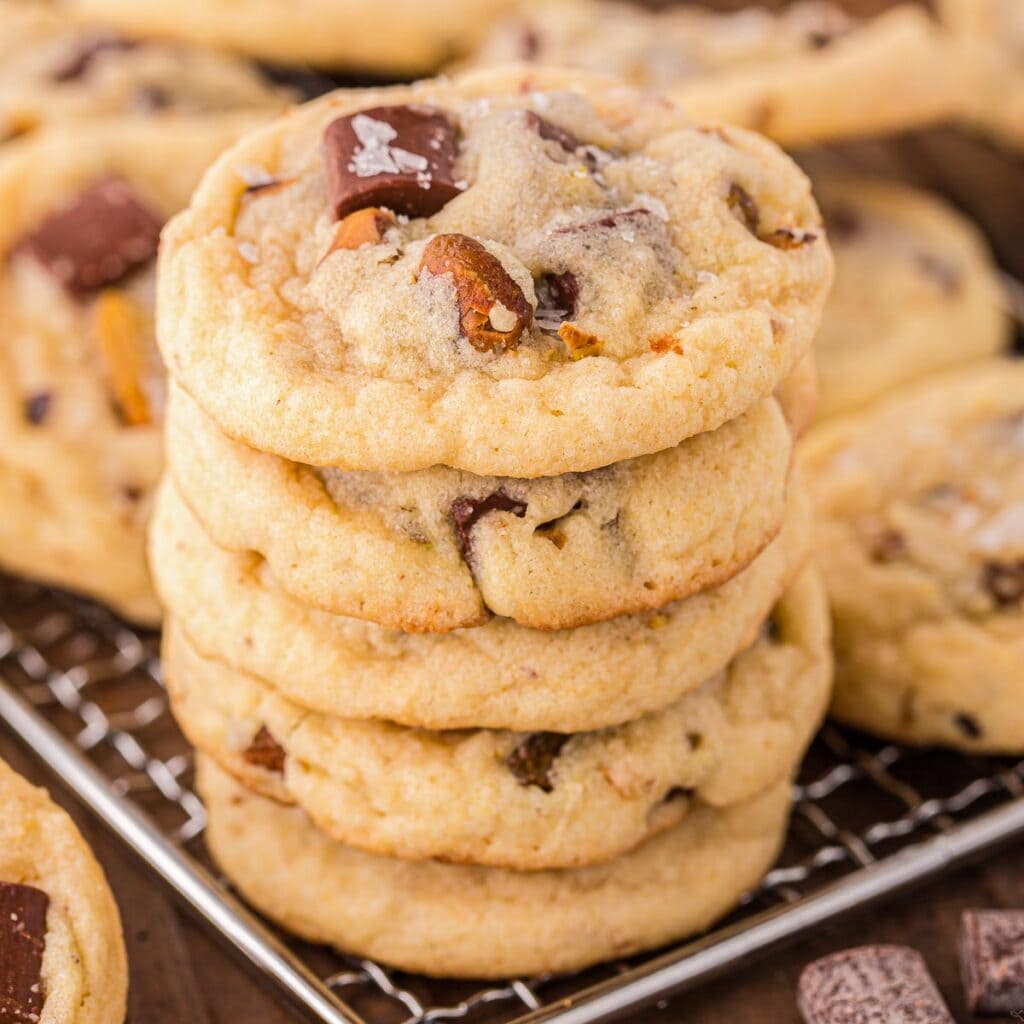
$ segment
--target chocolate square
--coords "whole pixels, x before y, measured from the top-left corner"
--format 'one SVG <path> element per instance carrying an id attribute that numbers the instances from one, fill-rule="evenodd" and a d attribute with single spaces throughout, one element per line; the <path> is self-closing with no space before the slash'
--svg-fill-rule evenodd
<path id="1" fill-rule="evenodd" d="M 0 1021 L 16 1024 L 37 1024 L 44 1001 L 44 995 L 41 977 L 46 934 L 46 918 L 49 902 L 47 894 L 31 886 L 0 881 Z"/>
<path id="2" fill-rule="evenodd" d="M 986 1015 L 1024 1013 L 1024 910 L 973 910 L 964 912 L 961 923 L 960 960 L 966 1002 L 972 1013 Z"/>

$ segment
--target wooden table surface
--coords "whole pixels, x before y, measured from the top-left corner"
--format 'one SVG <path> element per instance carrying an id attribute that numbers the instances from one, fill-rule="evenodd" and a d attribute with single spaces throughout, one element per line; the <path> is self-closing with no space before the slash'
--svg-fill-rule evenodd
<path id="1" fill-rule="evenodd" d="M 36 783 L 43 784 L 74 817 L 105 868 L 121 910 L 131 966 L 128 1024 L 286 1024 L 303 1019 L 299 1013 L 278 1003 L 263 984 L 252 977 L 204 927 L 179 908 L 163 884 L 49 776 L 38 760 L 8 733 L 0 730 L 0 756 Z M 804 941 L 756 963 L 740 973 L 669 1002 L 665 1008 L 646 1011 L 627 1019 L 637 1024 L 684 1020 L 689 1024 L 788 1024 L 800 1021 L 794 1005 L 795 983 L 802 966 L 813 958 L 865 941 L 907 943 L 923 953 L 958 1021 L 974 1020 L 964 1010 L 958 977 L 956 938 L 960 911 L 972 907 L 1024 907 L 1024 846 L 1023 842 L 977 866 L 964 869 L 889 904 L 815 932 Z"/>

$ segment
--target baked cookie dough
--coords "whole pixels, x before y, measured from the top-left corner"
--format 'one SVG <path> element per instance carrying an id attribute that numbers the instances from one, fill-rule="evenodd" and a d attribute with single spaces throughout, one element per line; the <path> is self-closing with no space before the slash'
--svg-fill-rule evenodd
<path id="1" fill-rule="evenodd" d="M 945 745 L 980 752 L 1024 752 L 1024 363 L 993 359 L 928 380 L 862 412 L 824 424 L 808 437 L 802 457 L 818 508 L 817 547 L 833 608 L 838 683 L 832 712 L 842 721 L 904 742 Z"/>
<path id="2" fill-rule="evenodd" d="M 368 0 L 301 0 L 285 5 L 276 0 L 247 0 L 243 8 L 231 0 L 180 0 L 172 6 L 157 0 L 62 0 L 66 8 L 138 36 L 184 40 L 240 52 L 274 63 L 308 65 L 330 70 L 372 73 L 387 77 L 409 77 L 433 73 L 449 61 L 469 51 L 496 16 L 512 6 L 512 0 L 445 0 L 443 9 L 422 0 L 393 0 L 385 5 Z"/>
<path id="3" fill-rule="evenodd" d="M 723 583 L 744 568 L 778 532 L 784 512 L 793 438 L 776 401 L 769 398 L 714 431 L 692 437 L 675 448 L 588 472 L 529 480 L 477 476 L 439 466 L 410 473 L 363 473 L 303 466 L 230 441 L 184 392 L 172 387 L 167 446 L 169 467 L 180 492 L 217 546 L 264 556 L 280 585 L 300 601 L 332 613 L 363 618 L 394 629 L 441 632 L 480 624 L 495 614 L 533 628 L 564 629 L 652 609 Z"/>
<path id="4" fill-rule="evenodd" d="M 887 391 L 938 370 L 994 354 L 1007 345 L 1010 333 L 997 271 L 983 237 L 977 228 L 937 197 L 904 185 L 852 176 L 827 176 L 815 179 L 815 193 L 821 205 L 836 263 L 836 276 L 814 347 L 820 382 L 820 416 L 825 417 L 865 405 Z"/>
<path id="5" fill-rule="evenodd" d="M 968 123 L 1017 148 L 1024 147 L 1024 6 L 1017 0 L 938 0 L 940 15 L 953 34 L 958 49 L 961 78 L 959 90 L 960 112 Z"/>
<path id="6" fill-rule="evenodd" d="M 161 464 L 162 374 L 153 335 L 153 282 L 158 233 L 165 218 L 182 206 L 209 160 L 255 121 L 251 117 L 227 116 L 162 122 L 116 119 L 55 126 L 9 145 L 0 164 L 0 395 L 0 503 L 0 567 L 85 593 L 108 603 L 130 619 L 150 624 L 160 618 L 144 557 L 144 529 Z"/>
<path id="7" fill-rule="evenodd" d="M 698 128 L 668 101 L 583 73 L 509 69 L 410 86 L 332 94 L 240 142 L 208 172 L 188 211 L 167 227 L 160 279 L 160 346 L 175 377 L 231 438 L 298 463 L 374 472 L 411 471 L 443 465 L 480 475 L 531 477 L 581 472 L 666 448 L 731 420 L 773 391 L 810 348 L 831 276 L 831 259 L 807 179 L 776 146 L 744 130 Z"/>
<path id="8" fill-rule="evenodd" d="M 251 904 L 289 930 L 309 940 L 419 973 L 438 976 L 495 978 L 572 970 L 658 946 L 703 929 L 729 910 L 761 877 L 778 855 L 790 808 L 790 783 L 779 783 L 751 801 L 722 810 L 699 805 L 681 823 L 621 858 L 592 867 L 532 872 L 385 858 L 344 847 L 316 829 L 302 811 L 251 793 L 208 760 L 200 758 L 199 787 L 208 809 L 207 845 L 220 866 Z"/>
<path id="9" fill-rule="evenodd" d="M 687 5 L 656 12 L 616 0 L 539 0 L 498 23 L 473 60 L 485 64 L 519 61 L 615 74 L 636 85 L 669 94 L 697 119 L 740 125 L 762 132 L 788 146 L 903 130 L 930 123 L 952 114 L 957 94 L 948 44 L 935 22 L 916 4 L 903 4 L 868 21 L 857 21 L 833 3 L 797 2 L 776 13 L 756 7 L 728 14 Z"/>
<path id="10" fill-rule="evenodd" d="M 428 729 L 491 728 L 518 731 L 582 732 L 619 724 L 671 704 L 724 669 L 735 654 L 753 643 L 777 599 L 806 563 L 811 539 L 809 517 L 801 491 L 793 487 L 782 533 L 742 572 L 723 585 L 655 611 L 570 630 L 540 632 L 497 617 L 482 626 L 441 635 L 407 633 L 315 610 L 286 594 L 258 555 L 224 552 L 210 542 L 169 480 L 161 490 L 151 532 L 151 562 L 162 600 L 193 647 L 202 654 L 266 681 L 284 698 L 323 714 L 344 718 L 376 718 Z"/>
<path id="11" fill-rule="evenodd" d="M 69 816 L 52 802 L 44 790 L 33 787 L 0 760 L 0 934 L 0 1018 L 14 1022 L 38 1021 L 42 1024 L 116 1024 L 124 1019 L 128 979 L 125 950 L 118 910 L 101 869 Z"/>
<path id="12" fill-rule="evenodd" d="M 276 86 L 249 61 L 207 49 L 129 39 L 108 29 L 76 23 L 49 4 L 0 0 L 0 141 L 25 133 L 50 122 L 77 120 L 85 116 L 192 114 L 245 108 L 280 109 L 289 102 L 293 94 Z"/>
<path id="13" fill-rule="evenodd" d="M 714 678 L 669 707 L 617 727 L 578 734 L 476 730 L 432 731 L 410 729 L 384 722 L 347 720 L 305 710 L 258 680 L 197 654 L 172 620 L 163 642 L 165 675 L 176 719 L 191 742 L 250 788 L 273 799 L 301 806 L 324 833 L 347 845 L 381 855 L 532 870 L 581 866 L 611 860 L 682 820 L 697 802 L 719 807 L 746 801 L 790 776 L 822 718 L 832 689 L 827 604 L 817 572 L 807 570 L 781 600 L 760 639 Z"/>

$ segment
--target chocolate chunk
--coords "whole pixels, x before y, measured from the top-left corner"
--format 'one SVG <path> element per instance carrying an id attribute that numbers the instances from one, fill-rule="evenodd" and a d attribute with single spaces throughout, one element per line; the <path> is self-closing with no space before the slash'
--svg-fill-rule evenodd
<path id="1" fill-rule="evenodd" d="M 557 234 L 569 234 L 589 230 L 611 229 L 630 224 L 637 225 L 656 215 L 652 211 L 644 208 L 633 208 L 628 210 L 615 211 L 587 221 L 558 228 L 552 233 Z"/>
<path id="2" fill-rule="evenodd" d="M 0 882 L 0 1021 L 16 1024 L 35 1024 L 39 1021 L 44 999 L 42 979 L 42 965 L 46 939 L 46 918 L 49 902 L 48 895 L 35 887 L 7 882 Z"/>
<path id="3" fill-rule="evenodd" d="M 546 274 L 535 281 L 535 291 L 538 303 L 536 315 L 537 320 L 556 321 L 560 322 L 575 316 L 580 292 L 578 279 L 574 273 L 568 272 Z"/>
<path id="4" fill-rule="evenodd" d="M 965 998 L 970 1012 L 981 1015 L 1017 1015 L 1024 1010 L 1024 910 L 973 910 L 964 912 L 961 922 L 960 959 Z"/>
<path id="5" fill-rule="evenodd" d="M 549 794 L 554 788 L 552 773 L 555 761 L 571 736 L 550 732 L 531 733 L 513 749 L 506 759 L 506 763 L 516 780 L 523 786 L 534 786 Z"/>
<path id="6" fill-rule="evenodd" d="M 760 240 L 778 249 L 787 250 L 797 249 L 816 240 L 817 236 L 814 232 L 801 231 L 789 228 L 780 228 L 761 236 Z"/>
<path id="7" fill-rule="evenodd" d="M 34 426 L 40 426 L 46 419 L 52 405 L 53 394 L 49 392 L 39 392 L 27 397 L 24 402 L 23 408 L 26 421 Z"/>
<path id="8" fill-rule="evenodd" d="M 957 728 L 967 737 L 973 739 L 978 739 L 982 736 L 983 732 L 979 724 L 975 718 L 968 713 L 962 712 L 955 715 L 954 722 Z"/>
<path id="9" fill-rule="evenodd" d="M 1000 608 L 1019 604 L 1024 598 L 1024 558 L 1015 562 L 1000 563 L 996 562 L 987 564 L 983 571 L 983 583 L 985 588 Z"/>
<path id="10" fill-rule="evenodd" d="M 243 753 L 243 758 L 250 764 L 270 772 L 283 773 L 285 762 L 285 752 L 264 724 L 258 731 L 249 746 Z"/>
<path id="11" fill-rule="evenodd" d="M 897 531 L 892 529 L 883 529 L 871 539 L 869 553 L 873 561 L 880 563 L 890 563 L 904 558 L 908 555 L 909 551 L 905 537 Z"/>
<path id="12" fill-rule="evenodd" d="M 800 1012 L 807 1024 L 897 1024 L 953 1024 L 953 1020 L 919 953 L 907 947 L 888 945 L 873 945 L 846 950 L 813 962 L 805 968 L 800 978 L 797 999 Z"/>
<path id="13" fill-rule="evenodd" d="M 527 125 L 535 131 L 544 141 L 553 141 L 568 153 L 573 154 L 580 148 L 581 142 L 572 134 L 532 111 L 525 111 Z"/>
<path id="14" fill-rule="evenodd" d="M 456 128 L 443 112 L 428 107 L 386 106 L 366 110 L 339 118 L 329 124 L 324 134 L 325 158 L 328 192 L 335 216 L 339 219 L 354 211 L 367 206 L 385 207 L 397 213 L 415 217 L 430 217 L 462 191 L 454 179 L 454 164 L 457 152 Z"/>
<path id="15" fill-rule="evenodd" d="M 35 259 L 73 294 L 83 295 L 119 281 L 132 271 L 149 262 L 156 255 L 162 222 L 161 217 L 140 200 L 125 181 L 107 177 L 85 191 L 72 203 L 54 213 L 20 243 L 19 250 Z"/>
<path id="16" fill-rule="evenodd" d="M 753 198 L 743 187 L 736 183 L 731 183 L 727 197 L 727 204 L 736 217 L 741 221 L 750 233 L 756 236 L 758 232 L 760 221 L 759 209 Z"/>
<path id="17" fill-rule="evenodd" d="M 541 37 L 535 28 L 530 24 L 524 22 L 519 31 L 519 56 L 522 61 L 529 62 L 534 61 L 539 57 L 542 45 Z"/>
<path id="18" fill-rule="evenodd" d="M 464 557 L 469 558 L 472 551 L 472 530 L 476 523 L 485 515 L 494 511 L 510 512 L 518 518 L 524 518 L 528 504 L 510 496 L 502 490 L 498 490 L 484 499 L 473 499 L 465 496 L 457 498 L 453 503 L 451 509 L 452 516 L 461 545 Z"/>
<path id="19" fill-rule="evenodd" d="M 168 90 L 152 84 L 139 86 L 135 91 L 133 101 L 135 110 L 144 113 L 151 113 L 167 109 L 173 103 L 173 96 Z"/>
<path id="20" fill-rule="evenodd" d="M 52 79 L 57 82 L 71 82 L 82 78 L 90 69 L 96 58 L 102 54 L 114 51 L 123 51 L 137 48 L 138 43 L 108 32 L 101 32 L 88 35 L 69 59 L 52 73 Z"/>

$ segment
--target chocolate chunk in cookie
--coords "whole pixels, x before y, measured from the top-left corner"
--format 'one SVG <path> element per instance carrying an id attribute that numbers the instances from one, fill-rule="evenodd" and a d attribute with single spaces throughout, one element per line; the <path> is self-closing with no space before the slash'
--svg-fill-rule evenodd
<path id="1" fill-rule="evenodd" d="M 458 146 L 456 127 L 444 113 L 433 108 L 396 105 L 374 108 L 339 118 L 329 124 L 324 135 L 325 164 L 329 197 L 335 216 L 339 219 L 356 210 L 370 206 L 384 207 L 397 213 L 414 217 L 430 217 L 459 194 L 462 189 L 453 176 Z"/>
<path id="2" fill-rule="evenodd" d="M 53 400 L 53 395 L 49 392 L 37 392 L 27 397 L 24 401 L 23 408 L 25 420 L 33 426 L 39 426 L 43 424 L 49 415 Z"/>
<path id="3" fill-rule="evenodd" d="M 580 148 L 581 142 L 571 133 L 532 111 L 526 111 L 526 124 L 535 131 L 543 140 L 555 142 L 568 153 L 573 154 Z"/>
<path id="4" fill-rule="evenodd" d="M 798 1005 L 806 1024 L 853 1024 L 872 1021 L 903 1021 L 907 1024 L 953 1024 L 953 1020 L 920 955 L 908 947 L 885 945 L 873 945 L 846 950 L 813 962 L 804 969 L 798 985 Z"/>
<path id="5" fill-rule="evenodd" d="M 968 1008 L 972 1013 L 982 1015 L 1008 1015 L 1024 1010 L 1024 910 L 974 910 L 963 913 L 961 924 L 960 957 L 964 991 Z"/>
<path id="6" fill-rule="evenodd" d="M 273 773 L 283 773 L 286 755 L 284 750 L 264 724 L 258 731 L 250 744 L 243 753 L 243 757 L 249 764 Z"/>
<path id="7" fill-rule="evenodd" d="M 994 562 L 986 564 L 983 571 L 983 585 L 1000 608 L 1020 604 L 1024 598 L 1024 559 L 1013 562 Z"/>
<path id="8" fill-rule="evenodd" d="M 47 894 L 32 886 L 0 881 L 0 1021 L 16 1024 L 37 1024 L 40 1018 L 44 1000 L 42 968 L 46 937 L 46 918 L 49 902 Z"/>
<path id="9" fill-rule="evenodd" d="M 138 197 L 131 187 L 121 179 L 110 177 L 97 182 L 70 204 L 54 213 L 20 243 L 18 249 L 38 262 L 73 294 L 81 296 L 119 281 L 155 257 L 163 219 Z"/>
<path id="10" fill-rule="evenodd" d="M 760 223 L 760 214 L 757 204 L 749 192 L 737 183 L 732 183 L 727 194 L 727 205 L 733 213 L 743 224 L 751 234 L 757 235 Z"/>
<path id="11" fill-rule="evenodd" d="M 554 764 L 570 736 L 551 732 L 537 732 L 529 735 L 513 749 L 506 759 L 506 763 L 517 781 L 524 786 L 533 786 L 550 793 L 554 788 L 553 773 Z"/>
<path id="12" fill-rule="evenodd" d="M 474 499 L 467 497 L 459 497 L 453 502 L 451 510 L 452 516 L 461 545 L 464 556 L 468 558 L 472 550 L 472 530 L 476 523 L 485 515 L 494 511 L 510 512 L 518 518 L 524 518 L 528 504 L 520 500 L 514 499 L 501 489 L 482 499 Z"/>
<path id="13" fill-rule="evenodd" d="M 87 74 L 98 57 L 105 53 L 134 49 L 138 43 L 109 32 L 95 32 L 83 39 L 70 57 L 52 73 L 53 81 L 65 83 L 77 81 Z"/>
<path id="14" fill-rule="evenodd" d="M 535 283 L 535 291 L 538 303 L 536 315 L 538 322 L 543 321 L 547 323 L 561 322 L 575 316 L 580 292 L 579 282 L 575 274 L 570 271 L 560 273 L 551 273 L 541 276 Z"/>

